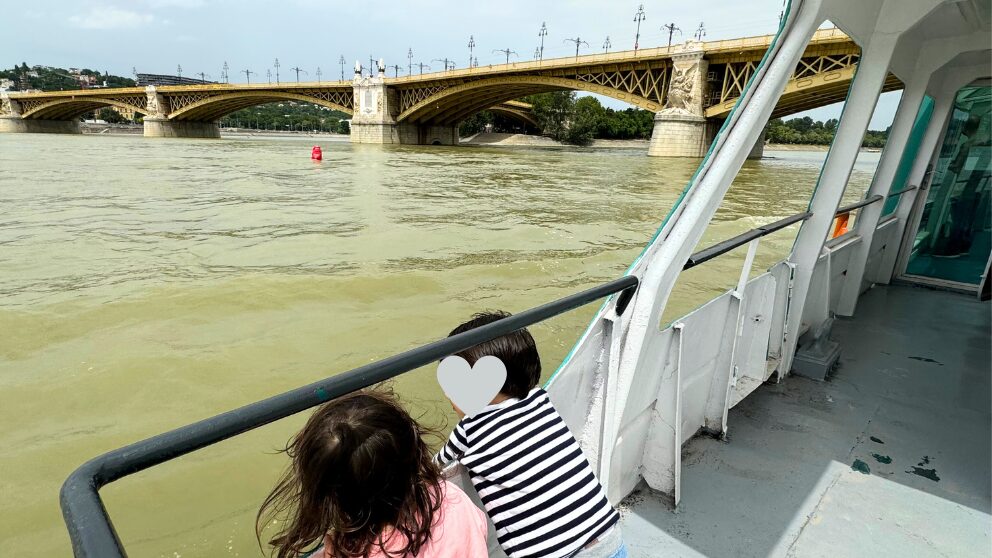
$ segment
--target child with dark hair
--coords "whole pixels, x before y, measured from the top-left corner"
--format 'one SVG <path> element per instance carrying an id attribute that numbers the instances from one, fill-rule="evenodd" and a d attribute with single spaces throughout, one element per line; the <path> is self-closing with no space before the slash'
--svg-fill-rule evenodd
<path id="1" fill-rule="evenodd" d="M 487 524 L 483 513 L 460 488 L 444 480 L 423 439 L 421 428 L 390 394 L 379 391 L 362 391 L 339 398 L 320 406 L 285 450 L 293 462 L 262 505 L 256 520 L 256 533 L 260 541 L 263 526 L 275 519 L 283 521 L 282 528 L 271 540 L 279 558 L 295 558 L 308 555 L 318 558 L 475 558 L 487 556 Z"/>
<path id="2" fill-rule="evenodd" d="M 619 515 L 609 502 L 576 440 L 552 404 L 546 392 L 538 386 L 541 373 L 540 358 L 533 338 L 525 328 L 457 353 L 471 365 L 484 356 L 496 356 L 505 364 L 507 375 L 503 387 L 489 405 L 471 417 L 466 417 L 456 405 L 455 410 L 461 419 L 435 459 L 443 465 L 458 460 L 468 470 L 471 480 L 496 528 L 497 538 L 509 558 L 538 557 L 626 558 L 627 554 L 618 525 Z M 475 314 L 473 319 L 455 328 L 449 335 L 455 335 L 509 317 L 504 311 Z"/>

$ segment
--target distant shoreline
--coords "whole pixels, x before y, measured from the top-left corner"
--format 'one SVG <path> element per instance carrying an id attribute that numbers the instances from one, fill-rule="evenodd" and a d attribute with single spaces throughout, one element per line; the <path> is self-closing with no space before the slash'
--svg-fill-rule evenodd
<path id="1" fill-rule="evenodd" d="M 499 133 L 482 133 L 462 138 L 459 145 L 474 146 L 519 147 L 573 147 L 555 141 L 550 138 L 538 135 Z M 349 135 L 330 132 L 309 132 L 247 129 L 243 128 L 221 128 L 221 137 L 231 139 L 272 138 L 312 138 L 340 142 L 349 141 Z M 121 125 L 82 123 L 80 128 L 84 134 L 124 135 L 141 135 L 143 131 L 142 125 Z M 619 140 L 615 139 L 595 139 L 590 147 L 624 148 L 629 149 L 648 149 L 649 140 L 637 139 Z M 824 152 L 829 150 L 830 145 L 786 144 L 775 144 L 769 143 L 764 146 L 765 151 Z M 863 148 L 861 152 L 881 152 L 879 148 Z"/>

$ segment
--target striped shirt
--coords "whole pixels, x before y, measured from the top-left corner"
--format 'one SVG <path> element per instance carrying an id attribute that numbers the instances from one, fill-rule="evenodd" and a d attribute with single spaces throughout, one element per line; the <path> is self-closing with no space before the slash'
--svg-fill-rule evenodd
<path id="1" fill-rule="evenodd" d="M 609 502 L 576 440 L 542 388 L 535 388 L 522 400 L 514 398 L 488 406 L 474 416 L 464 418 L 457 424 L 448 441 L 436 457 L 443 466 L 457 459 L 468 469 L 471 480 L 496 528 L 497 539 L 509 558 L 556 558 L 572 556 L 590 542 L 603 535 L 618 522 L 619 515 Z"/>

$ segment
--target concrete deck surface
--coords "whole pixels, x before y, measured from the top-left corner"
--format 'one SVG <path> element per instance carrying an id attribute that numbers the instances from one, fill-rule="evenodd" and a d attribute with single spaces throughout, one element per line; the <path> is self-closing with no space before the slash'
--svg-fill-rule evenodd
<path id="1" fill-rule="evenodd" d="M 878 286 L 862 296 L 854 319 L 837 319 L 831 336 L 842 345 L 839 366 L 823 383 L 791 375 L 778 384 L 765 384 L 730 412 L 727 442 L 700 436 L 684 447 L 682 501 L 675 512 L 667 501 L 642 486 L 622 503 L 624 535 L 632 557 L 678 556 L 791 557 L 845 556 L 900 557 L 989 557 L 992 553 L 992 345 L 989 305 L 969 296 L 910 286 Z"/>

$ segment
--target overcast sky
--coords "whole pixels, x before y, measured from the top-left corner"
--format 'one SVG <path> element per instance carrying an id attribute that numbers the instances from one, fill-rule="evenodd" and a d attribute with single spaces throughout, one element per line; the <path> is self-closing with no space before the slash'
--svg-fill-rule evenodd
<path id="1" fill-rule="evenodd" d="M 296 79 L 292 67 L 304 69 L 314 81 L 319 66 L 324 80 L 341 78 L 340 56 L 345 56 L 345 77 L 357 58 L 367 66 L 369 56 L 384 58 L 387 65 L 400 64 L 406 73 L 408 49 L 413 48 L 414 63 L 423 62 L 441 70 L 444 64 L 434 59 L 452 58 L 460 69 L 468 65 L 470 35 L 476 43 L 475 53 L 481 65 L 505 61 L 505 55 L 493 50 L 509 48 L 517 53 L 511 60 L 530 60 L 539 43 L 538 30 L 546 21 L 545 58 L 575 54 L 575 45 L 565 39 L 578 38 L 588 43 L 580 52 L 601 52 L 607 35 L 614 50 L 633 48 L 635 30 L 634 15 L 640 3 L 626 0 L 573 0 L 569 1 L 503 0 L 498 2 L 433 0 L 380 1 L 287 0 L 267 2 L 252 0 L 41 0 L 6 5 L 4 9 L 5 30 L 0 35 L 0 66 L 7 68 L 22 62 L 61 67 L 84 67 L 130 77 L 133 72 L 175 74 L 179 64 L 187 77 L 204 71 L 210 79 L 219 80 L 224 61 L 229 64 L 231 81 L 245 81 L 244 69 L 253 71 L 252 81 L 262 81 L 279 57 L 282 80 Z M 703 0 L 680 2 L 643 1 L 646 18 L 641 25 L 641 48 L 668 44 L 668 32 L 660 27 L 671 22 L 682 29 L 672 42 L 691 37 L 702 21 L 708 40 L 775 33 L 783 0 Z M 872 122 L 872 129 L 883 129 L 890 123 L 898 101 L 898 93 L 884 94 Z M 836 106 L 810 112 L 816 120 L 839 116 L 840 108 Z M 624 107 L 622 102 L 610 101 L 609 106 Z"/>

